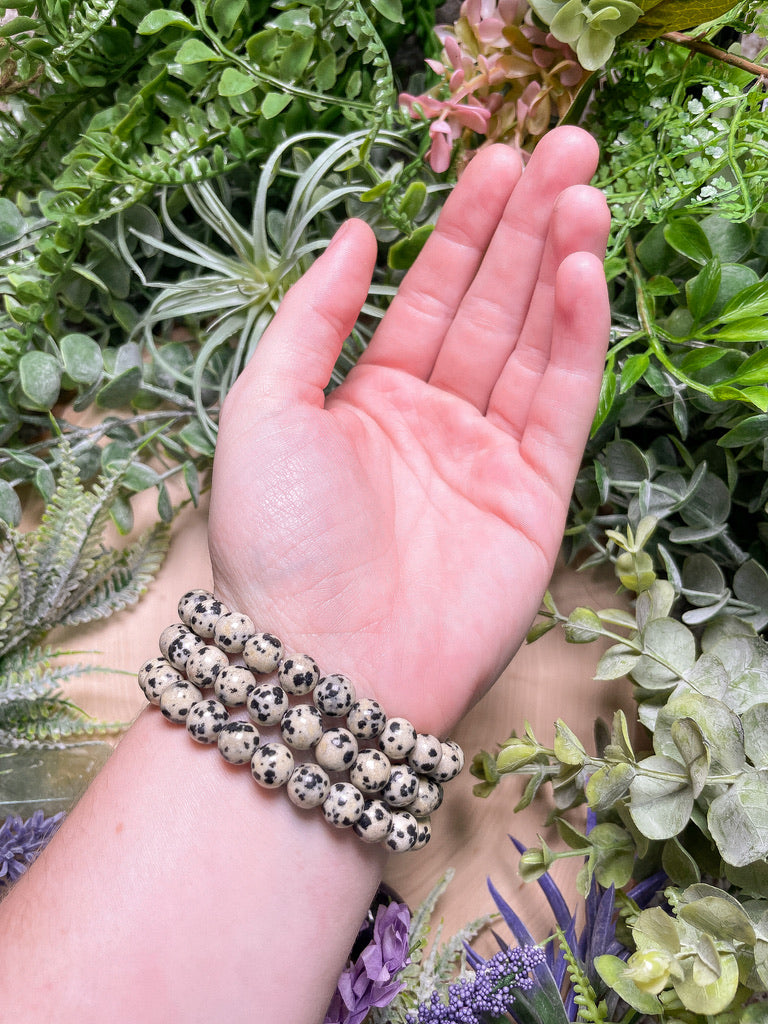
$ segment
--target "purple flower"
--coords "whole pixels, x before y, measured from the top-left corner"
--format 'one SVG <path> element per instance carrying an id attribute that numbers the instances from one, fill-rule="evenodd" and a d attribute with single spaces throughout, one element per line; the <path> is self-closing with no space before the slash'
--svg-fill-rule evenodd
<path id="1" fill-rule="evenodd" d="M 25 822 L 17 815 L 10 815 L 0 827 L 0 888 L 10 886 L 24 873 L 47 843 L 59 826 L 64 815 L 60 813 L 46 819 L 42 810 L 38 810 Z"/>
<path id="2" fill-rule="evenodd" d="M 375 920 L 372 940 L 362 951 L 356 962 L 342 972 L 333 998 L 326 1013 L 324 1024 L 361 1024 L 372 1007 L 382 1007 L 388 1005 L 405 986 L 396 977 L 409 962 L 409 936 L 410 912 L 407 905 L 393 902 L 378 907 Z"/>

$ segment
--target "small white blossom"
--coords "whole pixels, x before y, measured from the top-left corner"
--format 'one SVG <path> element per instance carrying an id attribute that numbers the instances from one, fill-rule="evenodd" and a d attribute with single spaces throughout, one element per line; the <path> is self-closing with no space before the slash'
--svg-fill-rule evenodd
<path id="1" fill-rule="evenodd" d="M 704 105 L 697 99 L 693 98 L 688 101 L 687 108 L 690 114 L 695 116 L 700 114 L 704 112 Z"/>
<path id="2" fill-rule="evenodd" d="M 722 99 L 722 94 L 712 86 L 708 85 L 702 91 L 703 98 L 711 103 L 715 103 Z"/>
<path id="3" fill-rule="evenodd" d="M 699 141 L 696 136 L 691 133 L 682 136 L 681 140 L 683 144 L 689 147 L 696 147 L 699 145 Z"/>
<path id="4" fill-rule="evenodd" d="M 718 146 L 712 146 L 706 148 L 705 153 L 714 159 L 720 159 L 724 155 L 724 151 L 722 147 Z"/>
<path id="5" fill-rule="evenodd" d="M 718 191 L 714 185 L 710 184 L 702 187 L 699 193 L 699 197 L 704 200 L 717 197 Z"/>

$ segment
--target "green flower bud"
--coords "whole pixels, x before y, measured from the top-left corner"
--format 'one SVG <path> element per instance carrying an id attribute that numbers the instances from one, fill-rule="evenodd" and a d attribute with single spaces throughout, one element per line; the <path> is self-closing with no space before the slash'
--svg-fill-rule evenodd
<path id="1" fill-rule="evenodd" d="M 657 996 L 666 986 L 671 976 L 671 959 L 668 954 L 657 950 L 647 950 L 642 952 L 635 952 L 628 960 L 625 976 L 633 981 L 636 986 L 642 991 Z"/>

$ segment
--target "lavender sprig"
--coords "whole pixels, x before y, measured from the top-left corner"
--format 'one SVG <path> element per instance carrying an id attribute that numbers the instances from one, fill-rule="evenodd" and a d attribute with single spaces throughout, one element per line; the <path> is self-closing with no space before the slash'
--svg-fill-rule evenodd
<path id="1" fill-rule="evenodd" d="M 0 827 L 0 890 L 9 887 L 23 874 L 45 846 L 59 826 L 64 817 L 63 812 L 46 819 L 42 810 L 37 810 L 26 822 L 16 815 L 9 815 Z"/>

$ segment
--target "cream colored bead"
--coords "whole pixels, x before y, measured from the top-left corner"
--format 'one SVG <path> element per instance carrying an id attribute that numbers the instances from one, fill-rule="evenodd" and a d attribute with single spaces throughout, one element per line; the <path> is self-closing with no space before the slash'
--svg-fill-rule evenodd
<path id="1" fill-rule="evenodd" d="M 256 749 L 251 760 L 251 772 L 256 782 L 264 788 L 278 788 L 287 783 L 291 776 L 295 765 L 293 754 L 287 746 L 279 743 L 272 743 L 262 745 Z"/>
<path id="2" fill-rule="evenodd" d="M 185 671 L 188 659 L 192 653 L 205 647 L 205 642 L 183 623 L 174 623 L 164 629 L 159 637 L 159 645 L 161 653 L 173 666 L 181 671 Z"/>
<path id="3" fill-rule="evenodd" d="M 358 744 L 356 738 L 347 729 L 335 727 L 325 731 L 315 746 L 314 755 L 317 762 L 328 771 L 338 772 L 347 770 L 355 759 L 358 753 Z"/>
<path id="4" fill-rule="evenodd" d="M 247 641 L 254 632 L 254 626 L 252 621 L 248 616 L 235 612 L 228 612 L 217 620 L 214 630 L 213 637 L 215 645 L 228 654 L 238 654 L 242 652 Z"/>
<path id="5" fill-rule="evenodd" d="M 365 800 L 362 814 L 358 820 L 352 827 L 356 835 L 364 841 L 370 843 L 375 843 L 386 839 L 392 826 L 392 813 L 383 801 L 377 799 Z"/>
<path id="6" fill-rule="evenodd" d="M 243 659 L 248 667 L 254 672 L 263 675 L 276 671 L 284 654 L 283 645 L 279 638 L 269 633 L 255 633 L 248 639 L 242 651 Z"/>
<path id="7" fill-rule="evenodd" d="M 316 662 L 309 655 L 301 654 L 292 654 L 281 661 L 278 673 L 278 680 L 288 694 L 303 695 L 311 692 L 315 687 L 319 679 L 319 669 Z"/>
<path id="8" fill-rule="evenodd" d="M 282 717 L 280 724 L 281 733 L 285 743 L 297 750 L 307 750 L 320 740 L 323 731 L 321 714 L 313 705 L 298 705 L 288 709 Z"/>
<path id="9" fill-rule="evenodd" d="M 321 678 L 313 692 L 313 701 L 320 711 L 328 717 L 345 717 L 355 701 L 355 690 L 353 684 L 346 676 L 339 674 L 333 674 Z"/>
<path id="10" fill-rule="evenodd" d="M 191 736 L 195 741 L 206 744 L 213 744 L 217 743 L 219 733 L 230 717 L 223 704 L 213 699 L 203 699 L 192 706 L 186 718 L 186 727 Z"/>
<path id="11" fill-rule="evenodd" d="M 147 660 L 141 667 L 138 674 L 139 685 L 150 703 L 159 705 L 162 693 L 167 687 L 175 683 L 184 681 L 184 677 L 181 672 L 173 667 L 165 658 L 159 657 Z"/>
<path id="12" fill-rule="evenodd" d="M 256 685 L 254 676 L 246 667 L 234 665 L 229 665 L 219 672 L 214 681 L 214 693 L 218 700 L 229 707 L 237 707 L 245 705 L 251 689 Z"/>
<path id="13" fill-rule="evenodd" d="M 385 844 L 392 852 L 401 853 L 411 850 L 416 844 L 418 836 L 418 824 L 415 817 L 407 811 L 395 811 L 392 815 L 392 820 L 390 829 L 385 840 Z"/>
<path id="14" fill-rule="evenodd" d="M 389 779 L 391 768 L 391 763 L 386 755 L 378 750 L 366 749 L 359 752 L 349 770 L 350 782 L 358 788 L 365 795 L 377 793 L 384 789 Z"/>
<path id="15" fill-rule="evenodd" d="M 259 733 L 255 726 L 248 722 L 238 721 L 228 721 L 218 735 L 218 749 L 222 756 L 228 763 L 238 765 L 250 762 L 259 744 Z"/>
<path id="16" fill-rule="evenodd" d="M 428 774 L 437 781 L 443 783 L 450 781 L 458 775 L 464 766 L 464 756 L 461 747 L 454 741 L 449 740 L 442 743 L 442 754 L 440 763 Z"/>
<path id="17" fill-rule="evenodd" d="M 179 602 L 178 609 L 179 618 L 200 637 L 212 638 L 214 633 L 215 625 L 219 618 L 229 612 L 228 608 L 212 594 L 205 590 L 192 590 L 182 596 Z"/>
<path id="18" fill-rule="evenodd" d="M 385 726 L 379 737 L 379 747 L 393 760 L 405 758 L 415 745 L 417 737 L 416 731 L 411 723 L 405 718 L 388 718 Z"/>
<path id="19" fill-rule="evenodd" d="M 182 680 L 171 684 L 162 693 L 159 704 L 162 714 L 169 720 L 175 723 L 184 723 L 191 708 L 194 704 L 202 699 L 202 692 L 196 687 L 187 681 Z"/>
<path id="20" fill-rule="evenodd" d="M 441 785 L 433 779 L 420 775 L 415 797 L 407 807 L 409 811 L 419 818 L 428 816 L 440 807 L 443 800 L 443 790 Z"/>
<path id="21" fill-rule="evenodd" d="M 288 797 L 294 805 L 303 809 L 310 809 L 321 805 L 326 798 L 330 789 L 330 781 L 328 775 L 319 765 L 311 763 L 303 763 L 295 768 L 287 784 L 286 790 Z"/>
<path id="22" fill-rule="evenodd" d="M 417 735 L 415 745 L 408 754 L 406 759 L 408 764 L 417 772 L 424 774 L 428 773 L 437 767 L 443 755 L 441 742 L 435 735 L 421 733 Z"/>
<path id="23" fill-rule="evenodd" d="M 229 660 L 226 654 L 213 645 L 205 645 L 191 653 L 187 661 L 185 670 L 188 680 L 197 686 L 204 689 L 212 687 L 220 671 L 229 666 Z"/>

